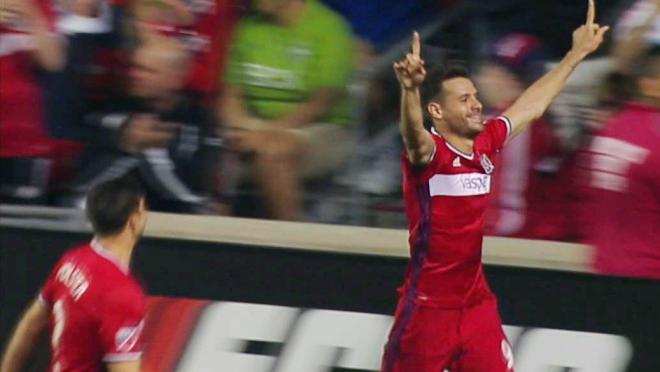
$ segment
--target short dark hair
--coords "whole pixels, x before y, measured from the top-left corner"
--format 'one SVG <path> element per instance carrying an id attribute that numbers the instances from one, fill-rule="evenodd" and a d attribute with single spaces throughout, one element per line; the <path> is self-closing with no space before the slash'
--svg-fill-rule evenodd
<path id="1" fill-rule="evenodd" d="M 427 75 L 421 91 L 423 104 L 427 104 L 432 101 L 442 99 L 442 87 L 444 82 L 451 79 L 460 77 L 469 79 L 469 71 L 465 63 L 461 61 L 451 61 L 441 65 L 433 66 L 427 69 Z"/>
<path id="2" fill-rule="evenodd" d="M 138 181 L 133 176 L 121 176 L 95 185 L 87 192 L 86 211 L 87 217 L 91 223 L 95 234 L 102 236 L 106 236 L 118 233 L 123 229 L 132 213 L 134 213 L 139 207 L 140 202 L 144 197 L 144 191 Z"/>

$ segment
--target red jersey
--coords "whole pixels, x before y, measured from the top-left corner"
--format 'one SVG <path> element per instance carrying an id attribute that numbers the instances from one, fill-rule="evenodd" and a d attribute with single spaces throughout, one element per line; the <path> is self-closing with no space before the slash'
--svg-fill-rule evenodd
<path id="1" fill-rule="evenodd" d="M 216 92 L 224 66 L 225 56 L 231 37 L 231 33 L 238 18 L 239 14 L 236 0 L 187 0 L 186 4 L 197 20 L 192 31 L 183 37 L 184 42 L 193 53 L 194 57 L 189 80 L 189 87 L 195 91 L 208 94 Z"/>
<path id="2" fill-rule="evenodd" d="M 33 62 L 34 39 L 21 20 L 12 25 L 0 25 L 0 157 L 19 157 L 40 156 L 48 152 L 50 143 L 44 124 L 42 96 L 41 87 L 37 79 L 37 68 Z M 39 4 L 46 17 L 49 27 L 53 27 L 53 14 L 47 2 L 41 0 Z"/>
<path id="3" fill-rule="evenodd" d="M 485 231 L 487 235 L 505 236 L 530 239 L 557 240 L 568 240 L 575 235 L 571 230 L 567 211 L 572 201 L 566 186 L 572 180 L 571 167 L 574 162 L 562 155 L 559 143 L 553 133 L 549 122 L 542 118 L 532 124 L 530 128 L 509 141 L 506 146 L 493 162 L 499 170 L 493 178 Z"/>
<path id="4" fill-rule="evenodd" d="M 116 258 L 96 241 L 74 249 L 66 253 L 55 267 L 43 288 L 39 300 L 51 310 L 50 332 L 51 336 L 52 356 L 50 372 L 94 372 L 103 370 L 103 363 L 137 360 L 141 358 L 142 348 L 142 332 L 146 310 L 146 299 L 140 285 L 130 274 L 127 267 L 122 266 Z"/>
<path id="5" fill-rule="evenodd" d="M 512 128 L 507 118 L 500 117 L 486 122 L 484 131 L 475 138 L 472 154 L 462 153 L 433 131 L 432 137 L 435 142 L 435 151 L 430 163 L 422 167 L 414 167 L 404 154 L 402 161 L 403 173 L 403 191 L 409 223 L 411 259 L 408 266 L 405 283 L 400 290 L 402 294 L 423 305 L 453 308 L 473 305 L 492 295 L 484 277 L 481 261 L 485 214 L 493 169 L 492 160 L 504 143 Z"/>
<path id="6" fill-rule="evenodd" d="M 585 236 L 588 243 L 596 247 L 595 268 L 600 272 L 617 275 L 646 277 L 660 279 L 660 171 L 660 110 L 637 104 L 627 104 L 623 110 L 608 122 L 600 133 L 594 137 L 586 155 L 587 175 L 586 198 L 584 218 L 586 227 Z"/>
<path id="7" fill-rule="evenodd" d="M 223 69 L 224 57 L 228 47 L 234 25 L 239 19 L 240 0 L 180 0 L 195 19 L 192 25 L 176 25 L 163 21 L 149 24 L 163 35 L 177 38 L 184 44 L 193 57 L 186 87 L 198 93 L 207 94 L 215 93 L 219 85 L 220 73 Z"/>

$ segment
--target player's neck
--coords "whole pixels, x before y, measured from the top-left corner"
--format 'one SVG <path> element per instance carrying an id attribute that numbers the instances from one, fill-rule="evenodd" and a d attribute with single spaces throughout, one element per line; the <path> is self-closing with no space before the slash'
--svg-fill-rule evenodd
<path id="1" fill-rule="evenodd" d="M 127 230 L 123 232 L 112 236 L 96 237 L 96 239 L 104 249 L 108 250 L 110 253 L 118 259 L 120 264 L 127 268 L 130 267 L 130 263 L 135 243 L 134 239 Z"/>
<path id="2" fill-rule="evenodd" d="M 473 151 L 474 139 L 470 138 L 457 134 L 448 129 L 443 127 L 442 125 L 435 126 L 436 130 L 445 141 L 461 152 L 465 154 L 471 154 Z"/>

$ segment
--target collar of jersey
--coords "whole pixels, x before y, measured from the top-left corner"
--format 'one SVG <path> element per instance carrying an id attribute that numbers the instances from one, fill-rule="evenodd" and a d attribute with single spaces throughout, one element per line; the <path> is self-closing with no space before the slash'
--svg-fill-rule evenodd
<path id="1" fill-rule="evenodd" d="M 435 135 L 443 139 L 443 141 L 448 148 L 453 152 L 458 155 L 467 159 L 468 160 L 473 160 L 474 156 L 474 154 L 473 153 L 467 154 L 459 150 L 452 145 L 444 139 L 438 131 L 433 127 L 432 126 L 431 131 L 434 135 Z"/>
<path id="2" fill-rule="evenodd" d="M 95 238 L 91 241 L 90 245 L 93 251 L 103 258 L 109 261 L 118 267 L 123 273 L 128 274 L 129 272 L 129 268 L 121 263 L 118 257 L 106 248 L 102 246 L 100 242 Z"/>

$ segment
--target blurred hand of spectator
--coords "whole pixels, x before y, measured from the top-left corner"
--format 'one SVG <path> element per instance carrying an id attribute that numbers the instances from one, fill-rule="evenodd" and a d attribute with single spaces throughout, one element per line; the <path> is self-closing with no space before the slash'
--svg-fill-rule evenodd
<path id="1" fill-rule="evenodd" d="M 137 154 L 149 148 L 153 148 L 164 147 L 174 136 L 177 125 L 170 123 L 164 123 L 159 120 L 156 115 L 150 114 L 136 114 L 126 123 L 120 138 L 120 148 L 125 151 L 130 153 Z"/>
<path id="2" fill-rule="evenodd" d="M 45 24 L 45 17 L 35 0 L 3 0 L 0 4 L 0 24 L 5 25 L 10 27 L 15 26 L 32 29 L 36 26 L 40 26 Z"/>
<path id="3" fill-rule="evenodd" d="M 22 16 L 22 9 L 21 2 L 16 0 L 7 0 L 0 2 L 0 25 L 12 25 L 17 23 L 21 20 Z"/>
<path id="4" fill-rule="evenodd" d="M 618 21 L 616 26 L 614 38 L 615 42 L 612 49 L 612 54 L 616 61 L 617 65 L 617 70 L 622 73 L 630 73 L 639 59 L 646 51 L 654 46 L 660 45 L 660 0 L 637 0 L 630 8 L 626 10 Z"/>
<path id="5" fill-rule="evenodd" d="M 0 26 L 19 31 L 29 33 L 33 37 L 34 45 L 32 52 L 35 59 L 39 66 L 47 70 L 58 70 L 63 67 L 65 60 L 64 48 L 63 44 L 52 31 L 52 25 L 48 20 L 44 10 L 37 0 L 3 0 L 0 4 Z"/>

